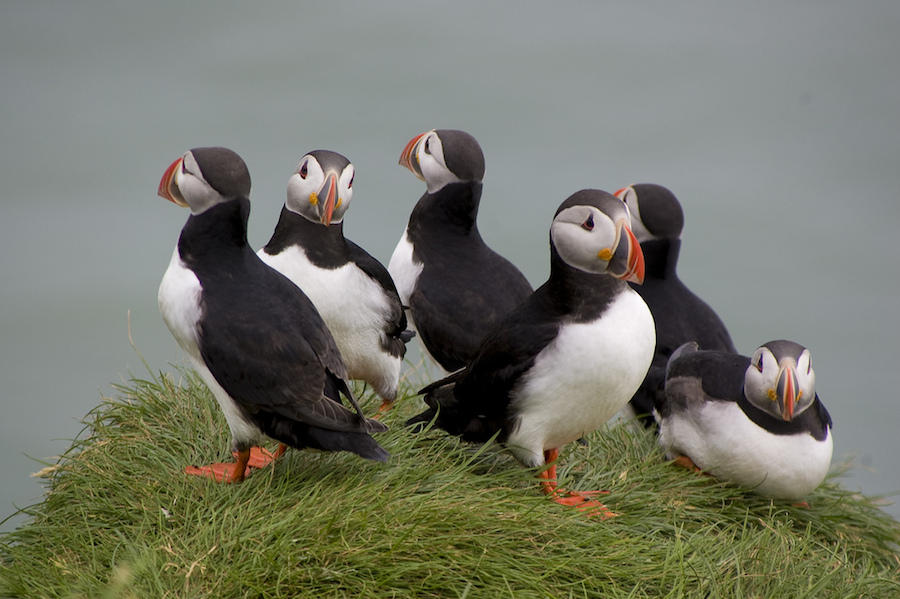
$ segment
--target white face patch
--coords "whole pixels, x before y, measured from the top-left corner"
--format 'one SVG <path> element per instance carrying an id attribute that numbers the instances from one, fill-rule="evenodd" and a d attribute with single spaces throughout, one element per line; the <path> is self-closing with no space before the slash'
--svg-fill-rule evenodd
<path id="1" fill-rule="evenodd" d="M 618 192 L 617 196 L 626 204 L 631 216 L 631 226 L 632 232 L 639 243 L 655 239 L 655 238 L 647 229 L 644 225 L 641 219 L 637 195 L 632 185 Z"/>
<path id="2" fill-rule="evenodd" d="M 605 272 L 619 242 L 619 229 L 606 214 L 592 206 L 580 205 L 565 209 L 556 216 L 551 224 L 550 235 L 554 245 L 561 258 L 570 266 L 592 273 L 601 273 Z"/>
<path id="3" fill-rule="evenodd" d="M 175 174 L 175 182 L 182 196 L 188 204 L 192 214 L 199 215 L 223 200 L 221 194 L 214 190 L 204 178 L 192 152 L 188 151 L 183 157 L 182 167 Z"/>
<path id="4" fill-rule="evenodd" d="M 449 184 L 462 181 L 446 166 L 441 140 L 435 131 L 430 131 L 421 138 L 415 147 L 415 155 L 427 186 L 428 192 L 433 194 Z"/>
<path id="5" fill-rule="evenodd" d="M 288 181 L 286 207 L 290 210 L 305 217 L 312 222 L 321 222 L 325 199 L 323 195 L 323 189 L 326 184 L 326 177 L 333 172 L 324 170 L 314 155 L 306 155 L 300 161 L 295 172 Z M 346 211 L 352 199 L 352 185 L 355 174 L 355 170 L 352 164 L 348 164 L 341 173 L 335 173 L 338 183 L 336 192 L 335 205 L 331 221 L 332 225 L 341 222 Z"/>

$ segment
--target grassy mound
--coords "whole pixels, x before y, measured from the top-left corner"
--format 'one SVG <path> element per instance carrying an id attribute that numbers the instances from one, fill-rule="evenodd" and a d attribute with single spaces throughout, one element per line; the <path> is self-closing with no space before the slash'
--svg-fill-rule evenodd
<path id="1" fill-rule="evenodd" d="M 422 405 L 418 398 L 405 397 L 385 419 L 392 431 L 376 437 L 393 455 L 388 464 L 369 463 L 352 455 L 290 451 L 273 467 L 256 471 L 241 485 L 219 485 L 183 474 L 184 465 L 224 460 L 229 439 L 223 416 L 205 386 L 190 373 L 177 380 L 166 374 L 153 381 L 134 381 L 87 416 L 85 430 L 56 465 L 42 472 L 49 484 L 45 500 L 29 509 L 29 522 L 0 538 L 0 596 L 29 597 L 575 597 L 900 597 L 900 525 L 877 508 L 877 500 L 847 492 L 832 477 L 808 498 L 809 507 L 769 501 L 664 463 L 651 435 L 622 424 L 590 435 L 587 446 L 573 444 L 562 453 L 560 474 L 563 484 L 575 489 L 610 489 L 606 504 L 620 516 L 603 521 L 554 504 L 541 495 L 533 476 L 497 446 L 472 447 L 435 430 L 412 436 L 401 424 Z M 379 403 L 363 393 L 369 411 Z"/>

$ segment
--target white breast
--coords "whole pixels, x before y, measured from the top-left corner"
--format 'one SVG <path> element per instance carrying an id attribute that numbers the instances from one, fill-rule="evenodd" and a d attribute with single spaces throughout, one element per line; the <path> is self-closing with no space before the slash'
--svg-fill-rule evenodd
<path id="1" fill-rule="evenodd" d="M 403 304 L 408 306 L 410 297 L 415 289 L 417 281 L 424 267 L 422 263 L 414 261 L 413 254 L 413 246 L 408 237 L 408 233 L 405 229 L 403 234 L 395 249 L 389 262 L 388 271 L 394 281 Z"/>
<path id="2" fill-rule="evenodd" d="M 202 289 L 199 279 L 182 261 L 176 247 L 169 265 L 160 284 L 158 295 L 159 309 L 164 321 L 180 346 L 187 354 L 194 368 L 201 376 L 212 392 L 224 413 L 234 439 L 249 440 L 253 443 L 261 437 L 261 430 L 246 420 L 234 401 L 215 379 L 202 358 L 199 345 L 200 341 L 199 322 L 202 316 L 201 301 Z"/>
<path id="3" fill-rule="evenodd" d="M 158 303 L 160 312 L 165 323 L 181 348 L 185 350 L 192 359 L 200 360 L 199 339 L 199 322 L 202 315 L 200 304 L 202 290 L 199 279 L 182 261 L 176 247 L 160 285 L 158 293 Z"/>
<path id="4" fill-rule="evenodd" d="M 520 416 L 519 427 L 509 435 L 508 446 L 515 456 L 526 465 L 535 466 L 543 463 L 543 452 L 573 441 L 601 426 L 625 405 L 639 387 L 650 366 L 655 348 L 655 327 L 650 311 L 638 294 L 629 289 L 621 294 L 597 321 L 588 323 L 563 325 L 557 338 L 538 355 L 534 365 L 524 376 L 513 392 L 514 400 L 509 409 Z"/>
<path id="5" fill-rule="evenodd" d="M 808 434 L 786 435 L 774 435 L 749 420 L 737 404 L 732 402 L 710 401 L 687 412 L 677 412 L 663 420 L 660 426 L 659 444 L 671 459 L 681 455 L 688 456 L 698 467 L 719 479 L 747 488 L 767 497 L 790 499 L 798 499 L 815 489 L 824 479 L 831 462 L 833 441 L 830 432 L 824 441 L 818 441 Z"/>
<path id="6" fill-rule="evenodd" d="M 351 262 L 337 269 L 322 269 L 312 264 L 301 247 L 291 246 L 273 257 L 260 250 L 258 254 L 262 260 L 297 284 L 312 302 L 332 334 L 352 379 L 365 380 L 372 384 L 381 397 L 392 400 L 395 396 L 402 360 L 382 350 L 386 336 L 384 330 L 390 311 L 390 303 L 381 286 Z"/>

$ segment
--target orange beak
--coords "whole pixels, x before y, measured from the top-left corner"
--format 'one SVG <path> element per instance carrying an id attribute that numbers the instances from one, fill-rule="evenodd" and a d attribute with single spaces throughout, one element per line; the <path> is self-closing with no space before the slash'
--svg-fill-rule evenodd
<path id="1" fill-rule="evenodd" d="M 399 164 L 407 168 L 419 179 L 424 180 L 417 158 L 417 146 L 420 141 L 428 132 L 416 136 L 405 145 L 400 157 Z"/>
<path id="2" fill-rule="evenodd" d="M 165 171 L 158 187 L 158 195 L 163 198 L 168 200 L 182 207 L 187 207 L 188 205 L 184 199 L 175 181 L 177 173 L 182 165 L 183 158 L 178 158 Z"/>

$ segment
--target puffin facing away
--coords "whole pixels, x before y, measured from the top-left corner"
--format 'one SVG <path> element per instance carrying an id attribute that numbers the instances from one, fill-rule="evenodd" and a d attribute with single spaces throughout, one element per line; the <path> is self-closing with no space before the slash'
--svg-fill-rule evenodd
<path id="1" fill-rule="evenodd" d="M 313 303 L 334 337 L 351 379 L 359 379 L 371 384 L 383 401 L 382 409 L 386 409 L 395 399 L 401 367 L 407 344 L 414 334 L 407 329 L 407 320 L 394 283 L 384 266 L 359 246 L 343 236 L 343 218 L 353 195 L 354 166 L 343 156 L 332 151 L 316 150 L 302 157 L 288 184 L 287 199 L 272 238 L 257 254 L 263 261 L 283 274 L 300 287 Z"/>
<path id="2" fill-rule="evenodd" d="M 397 285 L 401 299 L 410 309 L 411 320 L 427 352 L 448 373 L 463 367 L 473 358 L 483 336 L 493 325 L 532 293 L 531 285 L 517 268 L 486 245 L 479 234 L 476 221 L 482 190 L 484 159 L 480 146 L 470 134 L 456 130 L 433 130 L 417 136 L 407 143 L 399 162 L 427 184 L 427 190 L 413 209 L 406 228 L 390 260 L 388 269 Z"/>
<path id="3" fill-rule="evenodd" d="M 218 401 L 231 430 L 237 463 L 186 468 L 187 473 L 210 477 L 220 482 L 240 482 L 247 474 L 251 448 L 268 435 L 285 445 L 329 451 L 350 451 L 368 459 L 385 462 L 390 455 L 368 434 L 388 430 L 382 423 L 364 417 L 347 384 L 347 372 L 331 334 L 307 297 L 289 280 L 263 263 L 247 244 L 250 178 L 246 165 L 238 155 L 224 147 L 193 148 L 172 163 L 161 179 L 158 195 L 191 210 L 159 289 L 159 306 L 164 321 Z M 354 406 L 355 412 L 341 405 L 341 394 Z"/>
<path id="4" fill-rule="evenodd" d="M 676 271 L 684 221 L 682 207 L 672 192 L 663 186 L 652 184 L 635 184 L 620 190 L 615 194 L 630 207 L 634 234 L 640 243 L 646 266 L 646 274 L 643 285 L 632 285 L 651 309 L 656 325 L 657 342 L 653 362 L 641 387 L 630 401 L 628 407 L 647 428 L 654 425 L 652 413 L 655 404 L 664 399 L 666 366 L 671 353 L 685 342 L 696 341 L 702 349 L 734 353 L 737 351 L 724 324 L 710 306 L 689 290 L 679 278 Z"/>
<path id="5" fill-rule="evenodd" d="M 666 385 L 667 400 L 658 406 L 659 442 L 669 458 L 684 466 L 698 469 L 767 497 L 786 499 L 798 499 L 815 489 L 826 476 L 832 456 L 832 420 L 815 392 L 815 374 L 811 366 L 809 350 L 795 342 L 780 340 L 769 342 L 757 349 L 751 358 L 731 353 L 698 350 L 696 343 L 688 343 L 677 349 L 669 361 Z"/>
<path id="6" fill-rule="evenodd" d="M 653 320 L 645 302 L 625 281 L 640 282 L 645 272 L 640 245 L 631 232 L 628 209 L 620 199 L 599 190 L 581 190 L 561 203 L 550 228 L 551 267 L 549 279 L 487 334 L 469 366 L 422 390 L 428 409 L 407 422 L 411 425 L 434 424 L 450 433 L 475 442 L 484 442 L 495 436 L 526 467 L 551 466 L 540 474 L 542 489 L 557 502 L 605 513 L 607 509 L 583 493 L 564 491 L 557 486 L 555 463 L 560 448 L 601 426 L 627 403 L 645 376 L 652 359 L 655 339 Z"/>

